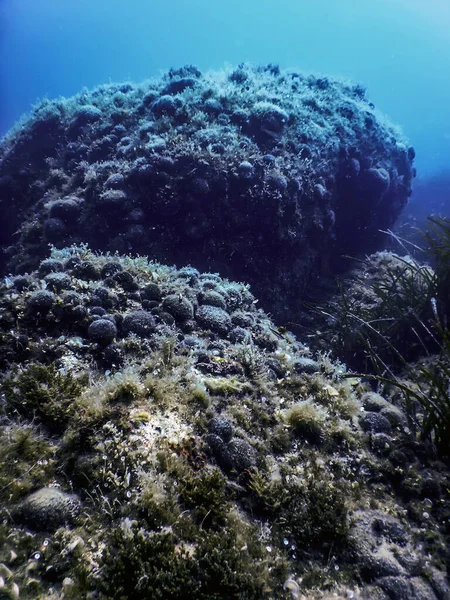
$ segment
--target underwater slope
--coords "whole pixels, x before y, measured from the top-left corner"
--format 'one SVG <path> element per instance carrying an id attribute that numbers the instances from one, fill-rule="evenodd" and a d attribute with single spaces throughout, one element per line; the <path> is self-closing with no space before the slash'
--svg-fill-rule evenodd
<path id="1" fill-rule="evenodd" d="M 85 246 L 54 251 L 31 274 L 5 278 L 0 285 L 1 366 L 0 449 L 0 593 L 4 598 L 68 600 L 147 599 L 169 600 L 268 599 L 445 600 L 450 596 L 444 572 L 449 560 L 449 474 L 428 443 L 418 442 L 406 425 L 405 414 L 356 378 L 345 378 L 345 367 L 322 354 L 315 356 L 291 334 L 279 330 L 258 306 L 248 287 L 190 267 L 176 269 L 145 260 L 95 254 Z"/>
<path id="2" fill-rule="evenodd" d="M 398 132 L 377 113 L 360 85 L 278 69 L 275 65 L 257 68 L 241 65 L 233 70 L 202 75 L 194 66 L 173 69 L 159 79 L 139 85 L 111 85 L 83 91 L 73 98 L 42 102 L 27 119 L 8 134 L 0 145 L 0 208 L 2 216 L 1 245 L 7 249 L 3 259 L 3 272 L 24 272 L 35 267 L 46 254 L 48 243 L 61 247 L 71 243 L 88 242 L 95 249 L 147 255 L 169 264 L 189 264 L 250 283 L 266 307 L 281 317 L 290 311 L 313 276 L 337 268 L 341 255 L 366 253 L 378 249 L 380 230 L 392 226 L 411 193 L 413 151 Z"/>

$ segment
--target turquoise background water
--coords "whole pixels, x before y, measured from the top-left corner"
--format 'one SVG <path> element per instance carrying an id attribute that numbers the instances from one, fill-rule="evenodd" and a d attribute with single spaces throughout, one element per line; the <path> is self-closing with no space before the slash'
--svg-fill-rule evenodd
<path id="1" fill-rule="evenodd" d="M 350 77 L 368 86 L 368 95 L 375 105 L 403 128 L 417 151 L 416 165 L 421 178 L 450 168 L 450 0 L 184 0 L 0 0 L 0 136 L 39 98 L 74 94 L 84 86 L 91 87 L 104 82 L 123 80 L 140 81 L 175 65 L 194 64 L 202 70 L 218 69 L 227 63 L 235 65 L 243 61 L 261 64 L 272 62 L 302 70 Z"/>

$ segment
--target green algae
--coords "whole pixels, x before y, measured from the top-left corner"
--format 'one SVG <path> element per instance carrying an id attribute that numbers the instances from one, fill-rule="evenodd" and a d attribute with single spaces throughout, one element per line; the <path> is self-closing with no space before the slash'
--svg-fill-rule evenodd
<path id="1" fill-rule="evenodd" d="M 1 382 L 0 389 L 6 399 L 8 410 L 29 417 L 34 414 L 46 425 L 52 428 L 58 428 L 67 423 L 74 416 L 76 408 L 74 402 L 80 395 L 82 387 L 72 374 L 59 372 L 54 364 L 32 364 L 24 369 L 19 369 Z"/>
<path id="2" fill-rule="evenodd" d="M 224 527 L 220 532 L 200 531 L 194 543 L 188 546 L 178 542 L 171 532 L 149 534 L 130 523 L 126 523 L 112 533 L 103 554 L 102 588 L 106 596 L 121 600 L 132 597 L 138 600 L 151 597 L 157 600 L 182 599 L 190 597 L 200 600 L 217 600 L 228 597 L 238 597 L 244 600 L 258 600 L 271 597 L 268 592 L 274 584 L 272 577 L 264 567 L 262 548 L 254 546 L 240 549 L 237 545 L 237 539 L 234 530 Z"/>

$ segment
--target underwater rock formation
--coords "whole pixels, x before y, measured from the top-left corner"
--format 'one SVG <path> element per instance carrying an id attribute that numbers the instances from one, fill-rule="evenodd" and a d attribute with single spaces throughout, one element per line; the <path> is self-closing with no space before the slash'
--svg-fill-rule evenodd
<path id="1" fill-rule="evenodd" d="M 448 437 L 418 436 L 427 414 L 387 387 L 375 390 L 364 377 L 351 375 L 343 363 L 331 359 L 330 350 L 364 360 L 358 326 L 345 317 L 351 305 L 359 325 L 365 316 L 393 326 L 385 311 L 397 304 L 398 336 L 409 345 L 407 316 L 422 306 L 432 270 L 384 252 L 373 255 L 346 281 L 347 303 L 333 296 L 312 330 L 322 336 L 324 312 L 333 321 L 321 350 L 314 352 L 261 309 L 258 300 L 277 317 L 292 314 L 312 279 L 340 267 L 340 255 L 367 253 L 379 246 L 379 230 L 391 227 L 410 194 L 414 151 L 374 109 L 359 85 L 279 70 L 275 65 L 257 69 L 242 65 L 232 71 L 203 75 L 194 67 L 172 70 L 160 79 L 138 85 L 110 85 L 67 99 L 41 103 L 30 117 L 8 134 L 0 144 L 0 204 L 3 220 L 0 243 L 4 250 L 0 293 L 0 597 L 25 599 L 154 598 L 165 600 L 236 598 L 251 600 L 349 598 L 357 600 L 446 600 L 450 594 L 446 572 L 450 563 L 450 476 L 447 463 Z M 392 345 L 376 348 L 387 365 Z"/>
<path id="2" fill-rule="evenodd" d="M 103 86 L 67 99 L 44 101 L 0 143 L 0 209 L 2 216 L 0 244 L 6 251 L 2 260 L 2 272 L 23 273 L 33 269 L 46 254 L 49 243 L 59 247 L 84 241 L 96 250 L 146 255 L 168 264 L 191 264 L 201 270 L 213 270 L 236 280 L 250 283 L 266 308 L 282 318 L 291 312 L 314 279 L 338 267 L 342 256 L 376 251 L 380 242 L 380 230 L 391 227 L 410 196 L 414 153 L 397 130 L 376 112 L 359 84 L 281 70 L 274 65 L 258 68 L 241 65 L 234 70 L 203 75 L 193 66 L 171 70 L 159 79 L 139 85 L 124 84 Z"/>
<path id="3" fill-rule="evenodd" d="M 131 598 L 192 599 L 245 598 L 251 600 L 349 598 L 357 600 L 445 600 L 450 594 L 444 570 L 449 563 L 450 474 L 428 443 L 419 441 L 407 426 L 404 410 L 379 394 L 324 353 L 312 354 L 308 347 L 274 323 L 258 305 L 248 286 L 188 267 L 177 269 L 139 258 L 92 253 L 85 245 L 56 250 L 28 274 L 3 278 L 0 285 L 0 587 L 1 597 L 40 600 Z"/>

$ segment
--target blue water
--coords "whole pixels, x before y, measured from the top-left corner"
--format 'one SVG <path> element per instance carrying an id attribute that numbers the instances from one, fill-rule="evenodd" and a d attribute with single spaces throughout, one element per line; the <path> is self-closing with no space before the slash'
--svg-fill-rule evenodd
<path id="1" fill-rule="evenodd" d="M 417 151 L 416 165 L 420 177 L 424 178 L 450 168 L 450 0 L 442 0 L 203 0 L 0 0 L 0 136 L 39 98 L 74 94 L 84 86 L 92 87 L 105 82 L 123 80 L 140 81 L 170 67 L 193 63 L 202 70 L 218 69 L 225 65 L 248 61 L 258 64 L 272 62 L 284 67 L 350 77 L 367 85 L 369 98 L 395 122 L 401 125 Z"/>

